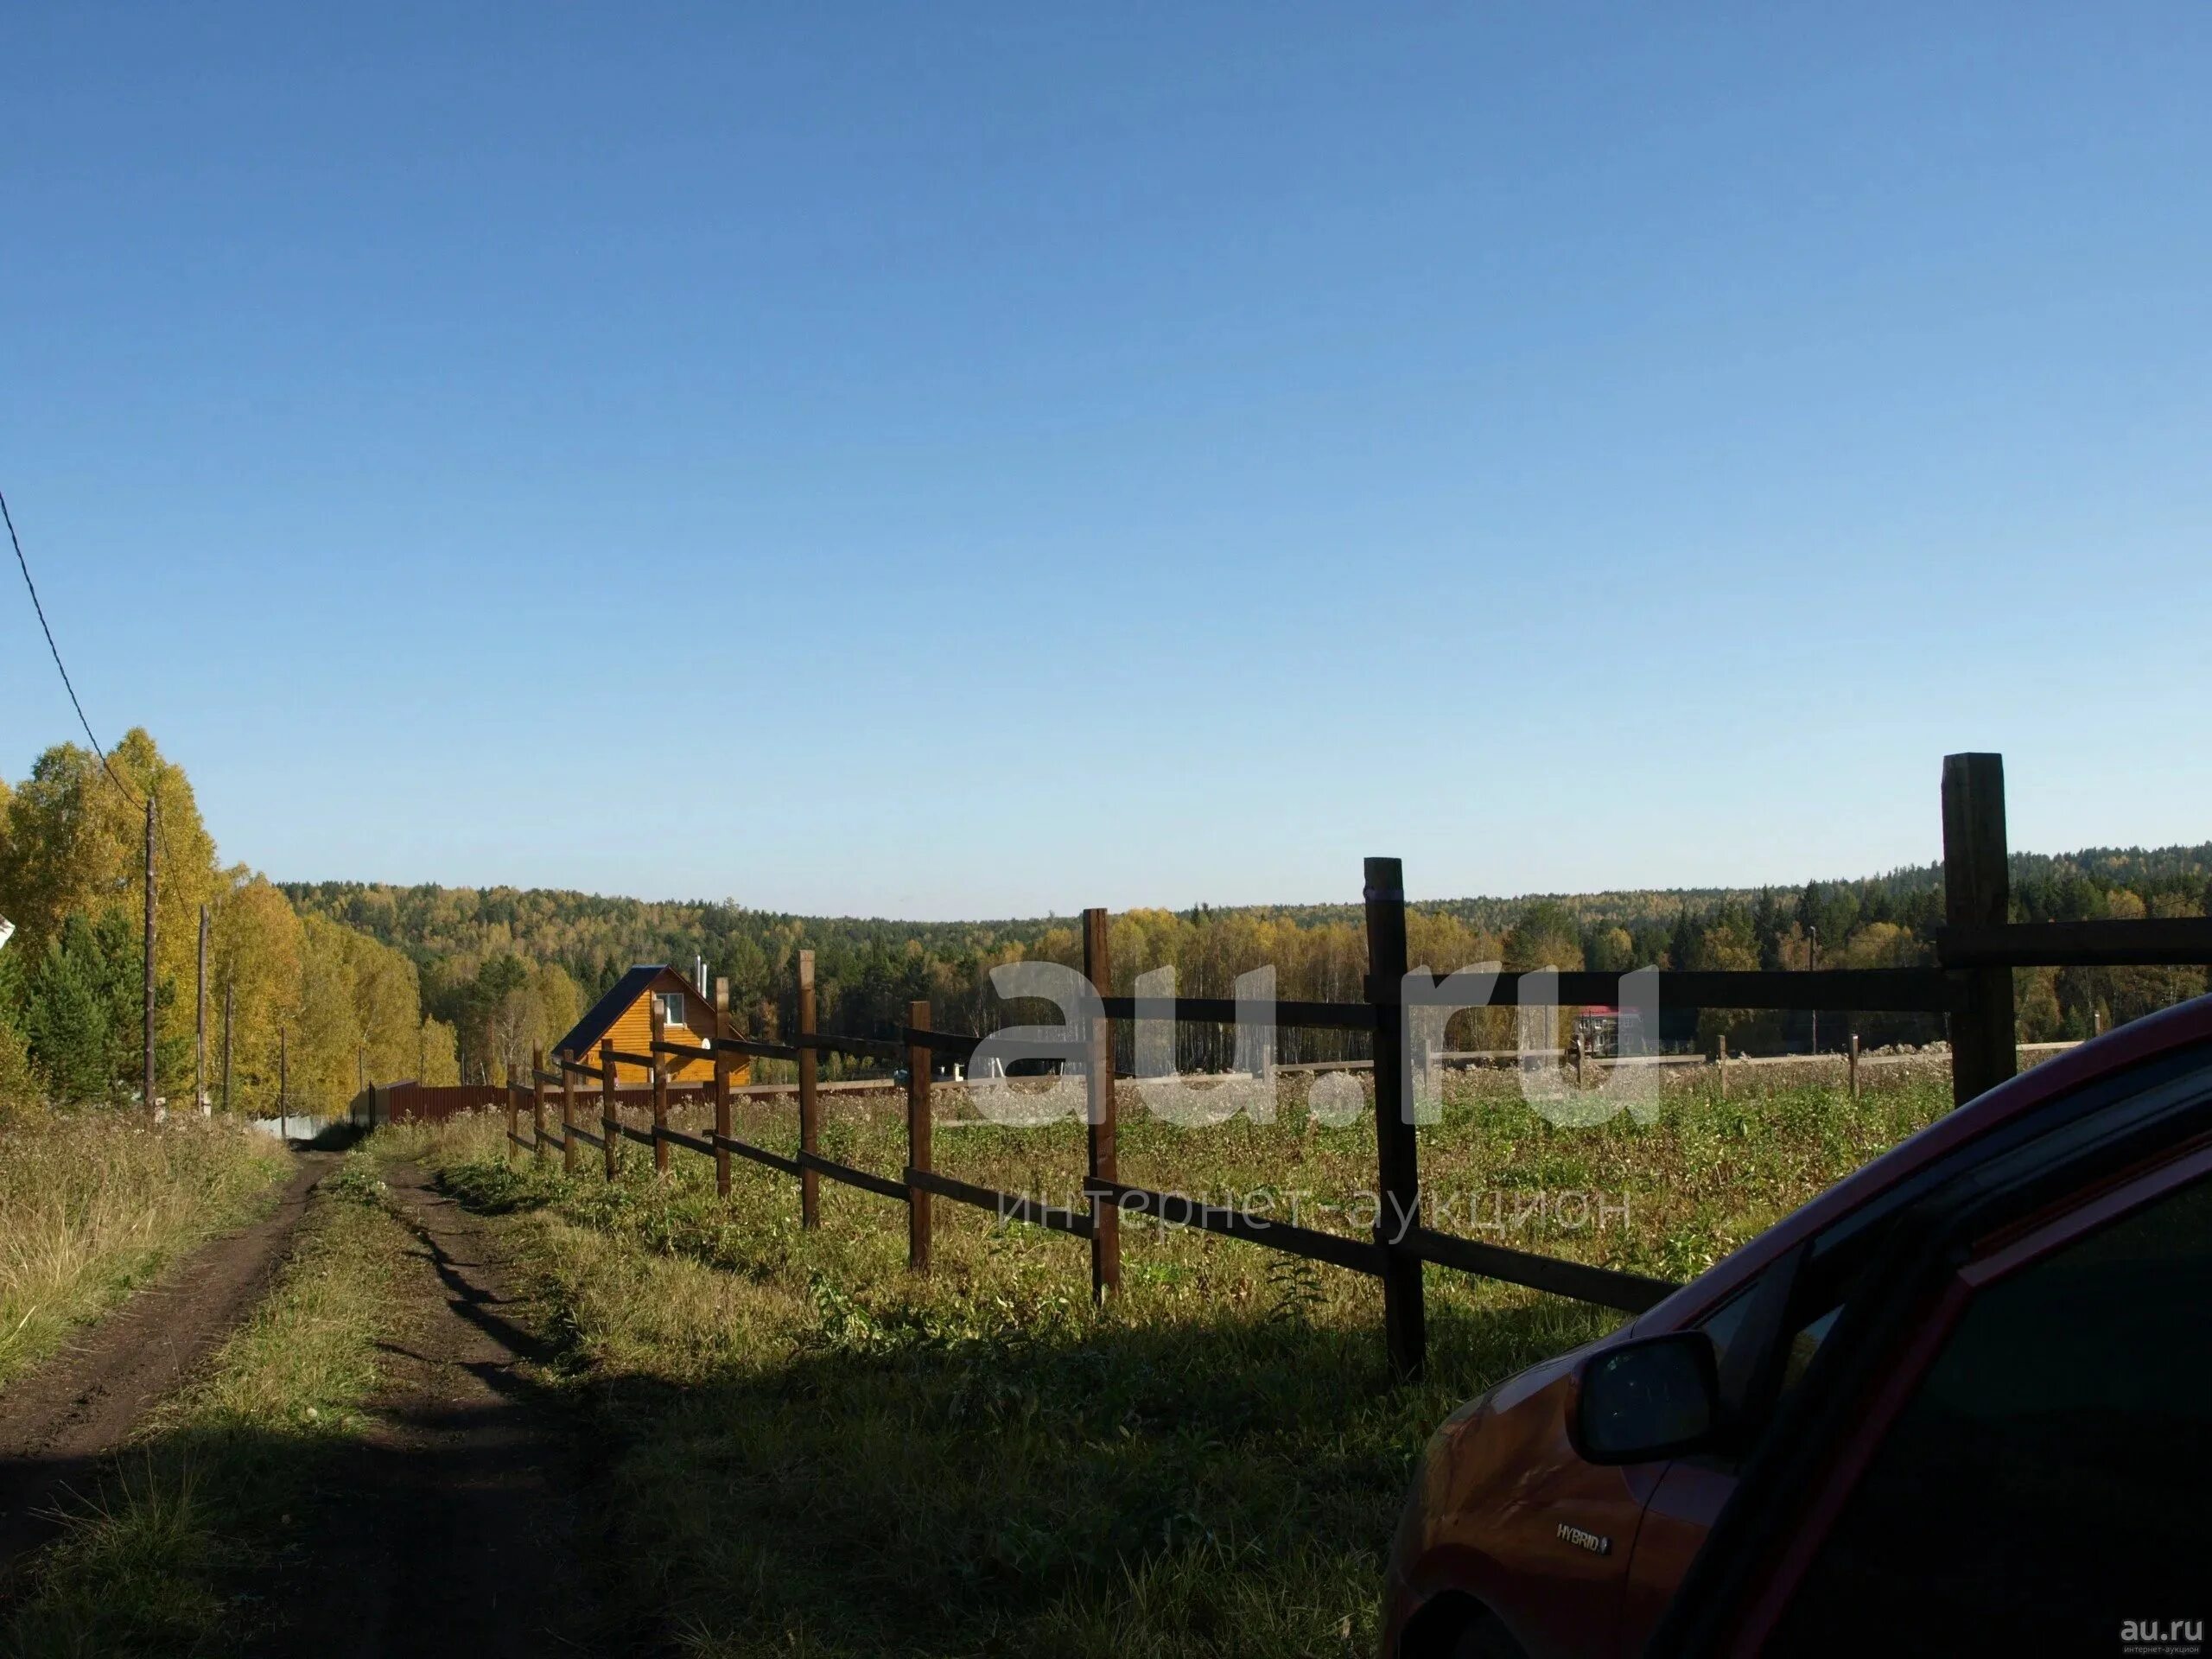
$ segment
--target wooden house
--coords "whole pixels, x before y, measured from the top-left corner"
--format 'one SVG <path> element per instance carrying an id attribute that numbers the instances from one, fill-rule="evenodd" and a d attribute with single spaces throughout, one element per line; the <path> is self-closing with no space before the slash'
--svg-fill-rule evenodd
<path id="1" fill-rule="evenodd" d="M 631 968 L 556 1046 L 556 1052 L 595 1067 L 601 1042 L 610 1041 L 617 1051 L 633 1055 L 650 1054 L 655 1008 L 661 1013 L 664 1041 L 701 1046 L 739 1035 L 725 1011 L 717 1008 L 685 975 L 664 964 L 642 964 Z M 714 1067 L 709 1060 L 670 1057 L 671 1082 L 693 1086 L 711 1082 Z M 651 1071 L 632 1063 L 616 1063 L 618 1087 L 650 1084 Z M 750 1081 L 750 1060 L 740 1056 L 730 1070 L 733 1086 Z"/>

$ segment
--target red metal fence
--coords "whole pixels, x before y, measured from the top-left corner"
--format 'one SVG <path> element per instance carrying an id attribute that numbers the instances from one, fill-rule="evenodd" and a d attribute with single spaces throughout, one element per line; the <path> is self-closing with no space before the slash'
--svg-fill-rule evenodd
<path id="1" fill-rule="evenodd" d="M 354 1099 L 349 1114 L 353 1121 L 365 1127 L 413 1122 L 440 1122 L 467 1112 L 493 1109 L 505 1103 L 510 1096 L 510 1086 L 503 1084 L 425 1085 L 410 1080 L 394 1084 L 372 1085 Z M 650 1086 L 636 1085 L 621 1090 L 623 1098 L 639 1103 L 650 1097 Z M 676 1099 L 704 1100 L 703 1089 L 678 1089 Z"/>

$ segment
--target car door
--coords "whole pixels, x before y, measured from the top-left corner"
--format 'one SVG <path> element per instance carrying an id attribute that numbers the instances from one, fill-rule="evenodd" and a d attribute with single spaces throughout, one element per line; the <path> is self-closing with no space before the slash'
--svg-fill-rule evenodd
<path id="1" fill-rule="evenodd" d="M 1838 1319 L 1849 1265 L 1818 1258 L 1821 1240 L 1780 1257 L 1699 1325 L 1713 1342 L 1728 1409 L 1757 1428 L 1789 1397 Z M 1745 1444 L 1672 1460 L 1656 1482 L 1638 1531 L 1623 1599 L 1619 1651 L 1625 1659 L 1639 1655 L 1738 1487 Z"/>
<path id="2" fill-rule="evenodd" d="M 1939 1205 L 1905 1233 L 1837 1344 L 1840 1351 L 1775 1427 L 1789 1442 L 1763 1452 L 1652 1643 L 1653 1655 L 2032 1652 L 2200 1651 L 2212 1590 L 2203 1567 L 2204 1509 L 2212 1474 L 2212 1136 L 2197 1135 L 2145 1159 L 2139 1146 L 2056 1171 L 2017 1172 L 2012 1187 L 1982 1182 Z"/>
<path id="3" fill-rule="evenodd" d="M 1637 1530 L 1623 1591 L 1618 1650 L 1625 1659 L 1639 1654 L 1736 1488 L 1740 1467 L 1735 1455 L 1716 1453 L 1675 1459 L 1660 1472 Z M 1738 1351 L 1758 1286 L 1754 1281 L 1700 1320 L 1698 1326 L 1713 1342 L 1717 1362 L 1726 1364 Z"/>

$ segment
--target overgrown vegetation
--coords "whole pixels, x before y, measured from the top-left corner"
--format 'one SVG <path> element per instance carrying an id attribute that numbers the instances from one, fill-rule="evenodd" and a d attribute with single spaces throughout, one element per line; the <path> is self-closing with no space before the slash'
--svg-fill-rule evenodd
<path id="1" fill-rule="evenodd" d="M 0 1385 L 54 1349 L 71 1328 L 109 1309 L 180 1253 L 249 1217 L 290 1165 L 274 1141 L 226 1125 L 195 1118 L 155 1125 L 135 1114 L 24 1114 L 0 1128 Z"/>
<path id="2" fill-rule="evenodd" d="M 824 1183 L 823 1229 L 802 1232 L 793 1184 L 741 1160 L 729 1202 L 715 1198 L 709 1161 L 680 1153 L 665 1184 L 632 1147 L 620 1182 L 506 1160 L 501 1120 L 379 1133 L 385 1149 L 430 1160 L 465 1203 L 509 1217 L 575 1387 L 598 1402 L 612 1463 L 602 1477 L 631 1646 L 670 1640 L 695 1655 L 1035 1654 L 1276 1656 L 1371 1649 L 1381 1560 L 1411 1459 L 1446 1411 L 1513 1370 L 1611 1329 L 1618 1316 L 1512 1288 L 1431 1271 L 1432 1374 L 1416 1387 L 1389 1383 L 1371 1282 L 1232 1242 L 1141 1224 L 1125 1228 L 1122 1296 L 1095 1313 L 1082 1243 L 940 1205 L 933 1277 L 907 1274 L 903 1207 Z M 1422 1142 L 1427 1186 L 1457 1206 L 1442 1224 L 1525 1246 L 1678 1276 L 1693 1273 L 1948 1105 L 1941 1068 L 1897 1067 L 1853 1103 L 1827 1087 L 1773 1084 L 1724 1103 L 1700 1084 L 1676 1089 L 1657 1123 L 1556 1129 L 1489 1077 L 1462 1079 Z M 1294 1097 L 1277 1122 L 1185 1131 L 1128 1109 L 1120 1148 L 1125 1179 L 1247 1204 L 1263 1188 L 1307 1224 L 1358 1232 L 1375 1164 L 1371 1128 L 1322 1127 Z M 938 1163 L 959 1178 L 1066 1200 L 1083 1166 L 1076 1127 L 1023 1131 L 941 1126 Z M 836 1099 L 824 1150 L 870 1169 L 897 1170 L 905 1148 L 897 1114 Z M 791 1141 L 789 1108 L 748 1107 L 740 1133 L 781 1147 Z"/>
<path id="3" fill-rule="evenodd" d="M 285 1268 L 249 1321 L 228 1340 L 205 1376 L 155 1410 L 118 1459 L 115 1472 L 70 1520 L 63 1538 L 41 1559 L 29 1592 L 4 1636 L 10 1656 L 143 1653 L 169 1655 L 237 1653 L 266 1635 L 266 1601 L 253 1592 L 282 1561 L 289 1536 L 310 1524 L 314 1486 L 330 1454 L 356 1435 L 376 1379 L 376 1345 L 390 1329 L 393 1306 L 385 1291 L 405 1237 L 378 1202 L 374 1168 L 359 1154 L 318 1191 Z"/>

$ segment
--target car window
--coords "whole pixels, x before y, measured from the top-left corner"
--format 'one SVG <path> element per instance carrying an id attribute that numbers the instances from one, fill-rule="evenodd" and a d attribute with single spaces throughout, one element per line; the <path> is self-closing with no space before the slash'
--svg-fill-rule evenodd
<path id="1" fill-rule="evenodd" d="M 1867 1468 L 1776 1632 L 1772 1651 L 1860 1651 L 1922 1656 L 1971 1652 L 2118 1651 L 2123 1618 L 2202 1616 L 2202 1504 L 2212 1478 L 2212 1184 L 2199 1180 L 1976 1293 Z"/>
<path id="2" fill-rule="evenodd" d="M 1779 1373 L 1777 1395 L 1785 1396 L 1802 1377 L 1842 1310 L 1837 1302 L 1791 1333 Z M 1717 1365 L 1725 1369 L 1731 1349 L 1738 1341 L 1745 1339 L 1745 1326 L 1754 1300 L 1755 1281 L 1706 1317 L 1698 1326 L 1713 1344 Z M 1698 1460 L 1706 1466 L 1726 1470 L 1736 1469 L 1741 1459 L 1739 1450 L 1725 1452 L 1699 1454 Z M 1757 1408 L 1763 1414 L 1769 1408 L 1769 1402 Z"/>
<path id="3" fill-rule="evenodd" d="M 1717 1361 L 1725 1361 L 1730 1346 L 1741 1331 L 1752 1300 L 1751 1286 L 1747 1285 L 1699 1323 L 1698 1326 L 1713 1343 Z"/>
<path id="4" fill-rule="evenodd" d="M 1783 1361 L 1780 1380 L 1780 1394 L 1786 1396 L 1802 1378 L 1843 1309 L 1840 1304 L 1829 1307 L 1823 1313 L 1802 1325 L 1792 1335 Z"/>

